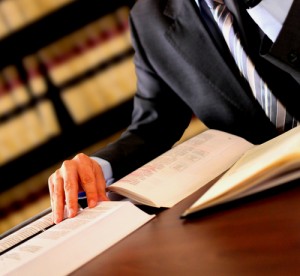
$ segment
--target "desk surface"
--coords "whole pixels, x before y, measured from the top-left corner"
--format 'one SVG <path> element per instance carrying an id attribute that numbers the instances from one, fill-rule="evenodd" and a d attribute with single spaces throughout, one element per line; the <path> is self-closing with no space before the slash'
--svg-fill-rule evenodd
<path id="1" fill-rule="evenodd" d="M 300 275 L 300 186 L 293 185 L 279 192 L 275 191 L 235 205 L 200 217 L 189 220 L 179 219 L 180 214 L 198 198 L 204 191 L 199 191 L 170 209 L 159 212 L 156 218 L 148 223 L 114 246 L 98 256 L 76 271 L 71 275 L 133 275 L 197 275 L 238 275 Z"/>

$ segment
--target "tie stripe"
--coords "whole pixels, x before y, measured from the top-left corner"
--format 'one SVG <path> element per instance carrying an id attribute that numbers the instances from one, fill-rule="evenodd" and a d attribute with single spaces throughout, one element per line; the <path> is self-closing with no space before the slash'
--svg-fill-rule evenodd
<path id="1" fill-rule="evenodd" d="M 296 126 L 300 123 L 288 113 L 285 108 L 275 97 L 270 90 L 268 86 L 262 79 L 257 72 L 253 63 L 246 53 L 242 45 L 237 32 L 235 30 L 233 24 L 233 16 L 227 8 L 222 0 L 205 0 L 212 12 L 213 16 L 219 27 L 222 33 L 230 51 L 238 67 L 241 74 L 248 82 L 254 96 L 261 106 L 272 123 L 275 125 L 279 132 L 282 132 Z"/>

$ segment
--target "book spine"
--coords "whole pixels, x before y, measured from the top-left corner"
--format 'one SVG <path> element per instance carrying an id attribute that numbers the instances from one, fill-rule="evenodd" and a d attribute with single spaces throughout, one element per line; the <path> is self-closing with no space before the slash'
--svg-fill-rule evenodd
<path id="1" fill-rule="evenodd" d="M 40 63 L 36 55 L 30 55 L 32 56 L 28 56 L 23 59 L 23 65 L 26 73 L 27 83 L 28 86 L 31 93 L 33 97 L 37 98 L 43 96 L 47 91 L 47 86 L 45 78 L 41 71 Z"/>

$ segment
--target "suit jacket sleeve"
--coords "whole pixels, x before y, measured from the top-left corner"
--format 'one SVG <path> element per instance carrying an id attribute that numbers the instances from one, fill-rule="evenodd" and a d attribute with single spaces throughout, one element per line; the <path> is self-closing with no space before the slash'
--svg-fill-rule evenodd
<path id="1" fill-rule="evenodd" d="M 292 5 L 281 31 L 276 40 L 273 44 L 271 42 L 266 36 L 262 44 L 261 53 L 264 57 L 274 64 L 294 77 L 294 78 L 299 84 L 300 82 L 300 22 L 299 18 L 300 14 L 300 0 L 294 0 Z"/>
<path id="2" fill-rule="evenodd" d="M 151 67 L 151 60 L 148 60 L 147 54 L 152 45 L 142 45 L 140 38 L 141 36 L 148 35 L 147 30 L 141 27 L 141 16 L 135 16 L 134 11 L 130 21 L 133 47 L 135 51 L 135 64 L 137 77 L 138 81 L 136 94 L 134 98 L 134 105 L 131 124 L 118 140 L 92 155 L 108 160 L 112 166 L 114 178 L 118 179 L 132 171 L 170 148 L 175 142 L 179 140 L 190 121 L 192 114 L 191 110 L 187 106 L 159 76 L 158 72 Z M 153 43 L 160 43 L 158 41 Z"/>

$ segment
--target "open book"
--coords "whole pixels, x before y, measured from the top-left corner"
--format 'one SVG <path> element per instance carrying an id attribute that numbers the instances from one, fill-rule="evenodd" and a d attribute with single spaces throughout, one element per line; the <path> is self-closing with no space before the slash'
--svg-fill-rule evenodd
<path id="1" fill-rule="evenodd" d="M 24 276 L 28 275 L 66 275 L 70 273 L 119 241 L 153 218 L 155 215 L 148 215 L 130 202 L 120 202 L 107 201 L 99 203 L 94 209 L 86 208 L 80 211 L 78 215 L 71 219 L 66 219 L 57 225 L 53 225 L 50 213 L 0 240 L 0 275 L 20 275 Z"/>
<path id="2" fill-rule="evenodd" d="M 189 208 L 184 213 L 181 217 L 186 217 L 201 210 L 234 200 L 289 182 L 300 177 L 300 126 L 299 126 L 271 140 L 260 145 L 255 146 L 249 150 L 214 184 Z"/>
<path id="3" fill-rule="evenodd" d="M 254 147 L 254 145 L 239 137 L 220 131 L 210 129 L 203 132 L 176 146 L 108 187 L 108 190 L 122 195 L 138 203 L 156 207 L 164 207 L 168 208 L 173 206 L 227 170 L 242 156 L 244 152 Z"/>

